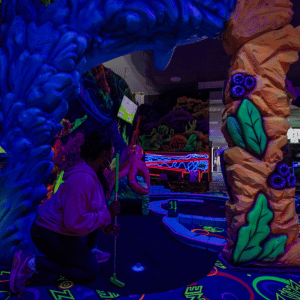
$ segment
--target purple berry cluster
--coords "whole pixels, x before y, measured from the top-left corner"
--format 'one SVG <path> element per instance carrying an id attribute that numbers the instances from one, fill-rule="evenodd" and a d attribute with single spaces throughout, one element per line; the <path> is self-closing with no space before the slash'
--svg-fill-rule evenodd
<path id="1" fill-rule="evenodd" d="M 269 186 L 277 190 L 281 190 L 285 188 L 291 188 L 295 186 L 296 182 L 296 178 L 294 175 L 290 174 L 289 166 L 283 163 L 278 163 L 276 167 L 275 172 L 269 176 L 268 181 Z"/>
<path id="2" fill-rule="evenodd" d="M 231 97 L 235 99 L 241 99 L 248 93 L 255 88 L 256 84 L 256 79 L 252 76 L 245 76 L 244 74 L 238 73 L 234 75 L 233 75 L 231 79 Z"/>

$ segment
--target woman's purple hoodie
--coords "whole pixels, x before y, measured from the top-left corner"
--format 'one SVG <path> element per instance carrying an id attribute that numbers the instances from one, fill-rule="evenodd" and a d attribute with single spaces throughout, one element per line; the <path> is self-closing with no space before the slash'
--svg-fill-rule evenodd
<path id="1" fill-rule="evenodd" d="M 111 215 L 106 206 L 104 191 L 95 171 L 83 161 L 65 171 L 63 178 L 64 183 L 62 183 L 56 193 L 47 201 L 38 207 L 38 213 L 36 219 L 36 224 L 52 231 L 68 236 L 77 236 L 82 237 L 87 235 L 96 229 L 111 224 Z"/>

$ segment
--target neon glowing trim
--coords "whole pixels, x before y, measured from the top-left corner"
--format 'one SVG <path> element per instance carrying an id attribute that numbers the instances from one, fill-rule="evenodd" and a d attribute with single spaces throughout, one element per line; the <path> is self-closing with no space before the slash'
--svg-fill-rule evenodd
<path id="1" fill-rule="evenodd" d="M 213 272 L 212 274 L 213 270 L 206 276 L 213 276 L 217 274 L 218 272 L 217 268 L 214 266 L 214 274 Z"/>
<path id="2" fill-rule="evenodd" d="M 159 154 L 145 153 L 145 158 L 146 162 L 148 161 L 152 162 L 153 161 L 171 161 L 175 159 L 182 159 L 184 156 L 186 159 L 197 158 L 204 158 L 209 159 L 209 155 L 205 153 L 206 154 L 199 154 L 193 153 L 195 154 L 180 155 L 180 156 L 164 154 Z"/>
<path id="3" fill-rule="evenodd" d="M 0 153 L 6 153 L 6 152 L 0 145 Z"/>
<path id="4" fill-rule="evenodd" d="M 197 282 L 193 283 L 189 285 L 186 285 L 186 287 L 195 286 L 197 286 Z"/>
<path id="5" fill-rule="evenodd" d="M 203 229 L 213 233 L 213 232 L 217 232 L 219 233 L 224 232 L 224 229 L 219 227 L 205 226 L 203 226 Z"/>
<path id="6" fill-rule="evenodd" d="M 209 231 L 202 229 L 194 229 L 190 231 L 192 232 L 201 231 L 203 232 L 198 232 L 197 235 L 203 235 L 216 237 L 227 240 L 228 239 L 224 237 L 216 234 L 210 233 Z M 206 233 L 208 234 L 205 234 Z"/>
<path id="7" fill-rule="evenodd" d="M 287 285 L 291 284 L 290 283 L 289 280 L 288 280 L 281 278 L 270 276 L 262 276 L 253 280 L 253 287 L 258 294 L 262 297 L 267 300 L 271 300 L 271 299 L 265 296 L 258 290 L 257 285 L 260 281 L 267 280 L 271 280 L 283 283 Z"/>
<path id="8" fill-rule="evenodd" d="M 198 172 L 199 178 L 200 182 L 200 171 L 208 171 L 209 167 L 209 155 L 205 153 L 206 154 L 195 154 L 197 153 L 191 154 L 176 155 L 164 154 L 159 154 L 145 153 L 145 160 L 146 164 L 149 169 L 164 170 L 181 172 L 183 176 L 184 173 L 189 173 L 192 171 Z"/>
<path id="9" fill-rule="evenodd" d="M 173 211 L 177 212 L 178 205 L 177 200 L 170 200 L 168 204 L 169 204 L 169 210 L 175 210 Z"/>
<path id="10" fill-rule="evenodd" d="M 225 292 L 221 294 L 222 299 L 224 299 L 224 295 L 231 295 L 229 296 L 236 298 L 234 299 L 239 300 L 236 295 L 233 294 L 228 292 Z M 232 297 L 231 299 L 233 300 Z"/>
<path id="11" fill-rule="evenodd" d="M 210 233 L 209 236 L 217 237 L 218 238 L 222 239 L 227 240 L 227 238 L 219 235 L 213 234 Z"/>
<path id="12" fill-rule="evenodd" d="M 63 179 L 64 171 L 61 171 L 61 174 L 60 172 L 59 176 L 56 181 L 54 189 L 54 193 L 56 193 L 62 183 L 64 183 Z"/>
<path id="13" fill-rule="evenodd" d="M 238 282 L 244 286 L 248 291 L 250 295 L 250 296 L 249 300 L 255 300 L 255 296 L 253 291 L 252 290 L 245 282 L 234 276 L 223 272 L 218 272 L 215 276 L 221 276 L 226 277 L 230 279 L 232 279 Z"/>
<path id="14" fill-rule="evenodd" d="M 205 230 L 201 229 L 194 229 L 190 231 L 192 232 L 199 231 L 203 231 L 201 233 L 197 233 L 197 235 L 204 235 L 208 236 L 209 234 L 209 232 Z"/>

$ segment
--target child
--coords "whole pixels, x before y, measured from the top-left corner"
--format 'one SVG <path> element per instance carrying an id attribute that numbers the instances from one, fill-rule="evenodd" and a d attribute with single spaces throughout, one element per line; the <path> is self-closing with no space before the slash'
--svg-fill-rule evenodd
<path id="1" fill-rule="evenodd" d="M 120 214 L 120 203 L 115 201 L 107 207 L 103 185 L 107 187 L 102 171 L 110 166 L 114 150 L 111 138 L 95 129 L 85 139 L 85 143 L 81 146 L 80 161 L 65 171 L 64 180 L 56 193 L 47 201 L 38 207 L 38 213 L 31 229 L 32 240 L 36 247 L 46 257 L 32 255 L 21 250 L 15 253 L 10 277 L 10 288 L 13 293 L 21 293 L 26 290 L 25 283 L 35 272 L 43 271 L 61 275 L 77 283 L 89 283 L 96 280 L 99 268 L 97 262 L 103 262 L 109 259 L 109 253 L 105 253 L 95 248 L 96 237 L 99 227 L 106 234 L 118 236 L 120 227 L 111 223 L 111 219 Z M 88 235 L 86 246 L 81 242 L 79 238 Z"/>

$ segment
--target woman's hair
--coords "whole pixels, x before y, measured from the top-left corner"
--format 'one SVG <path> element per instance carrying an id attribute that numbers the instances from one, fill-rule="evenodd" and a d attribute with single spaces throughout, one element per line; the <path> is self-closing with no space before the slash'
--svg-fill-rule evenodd
<path id="1" fill-rule="evenodd" d="M 84 139 L 85 140 L 82 146 L 81 147 L 81 152 L 80 154 L 81 158 L 86 159 L 94 160 L 98 158 L 100 153 L 103 151 L 110 151 L 113 145 L 111 137 L 109 134 L 99 130 L 100 129 L 94 129 L 92 132 L 87 135 Z M 97 173 L 97 177 L 98 177 L 102 185 L 104 190 L 104 194 L 106 194 L 109 190 L 109 186 L 106 178 L 103 173 L 103 170 L 99 169 Z"/>
<path id="2" fill-rule="evenodd" d="M 98 129 L 94 129 L 92 132 L 87 135 L 84 139 L 85 140 L 82 146 L 81 147 L 81 151 L 80 155 L 82 159 L 96 160 L 101 152 L 111 150 L 112 146 L 113 146 L 111 136 L 108 134 Z"/>
<path id="3" fill-rule="evenodd" d="M 112 140 L 108 133 L 103 132 L 98 129 L 95 129 L 85 137 L 84 130 L 81 132 L 76 132 L 76 130 L 65 137 L 59 138 L 54 143 L 52 148 L 54 152 L 53 161 L 56 171 L 64 171 L 82 161 L 82 159 L 86 160 L 87 159 L 94 160 L 98 158 L 101 152 L 107 150 L 111 150 L 113 145 Z M 100 168 L 97 175 L 104 189 L 105 195 L 109 189 L 109 186 L 105 177 L 102 170 Z"/>

